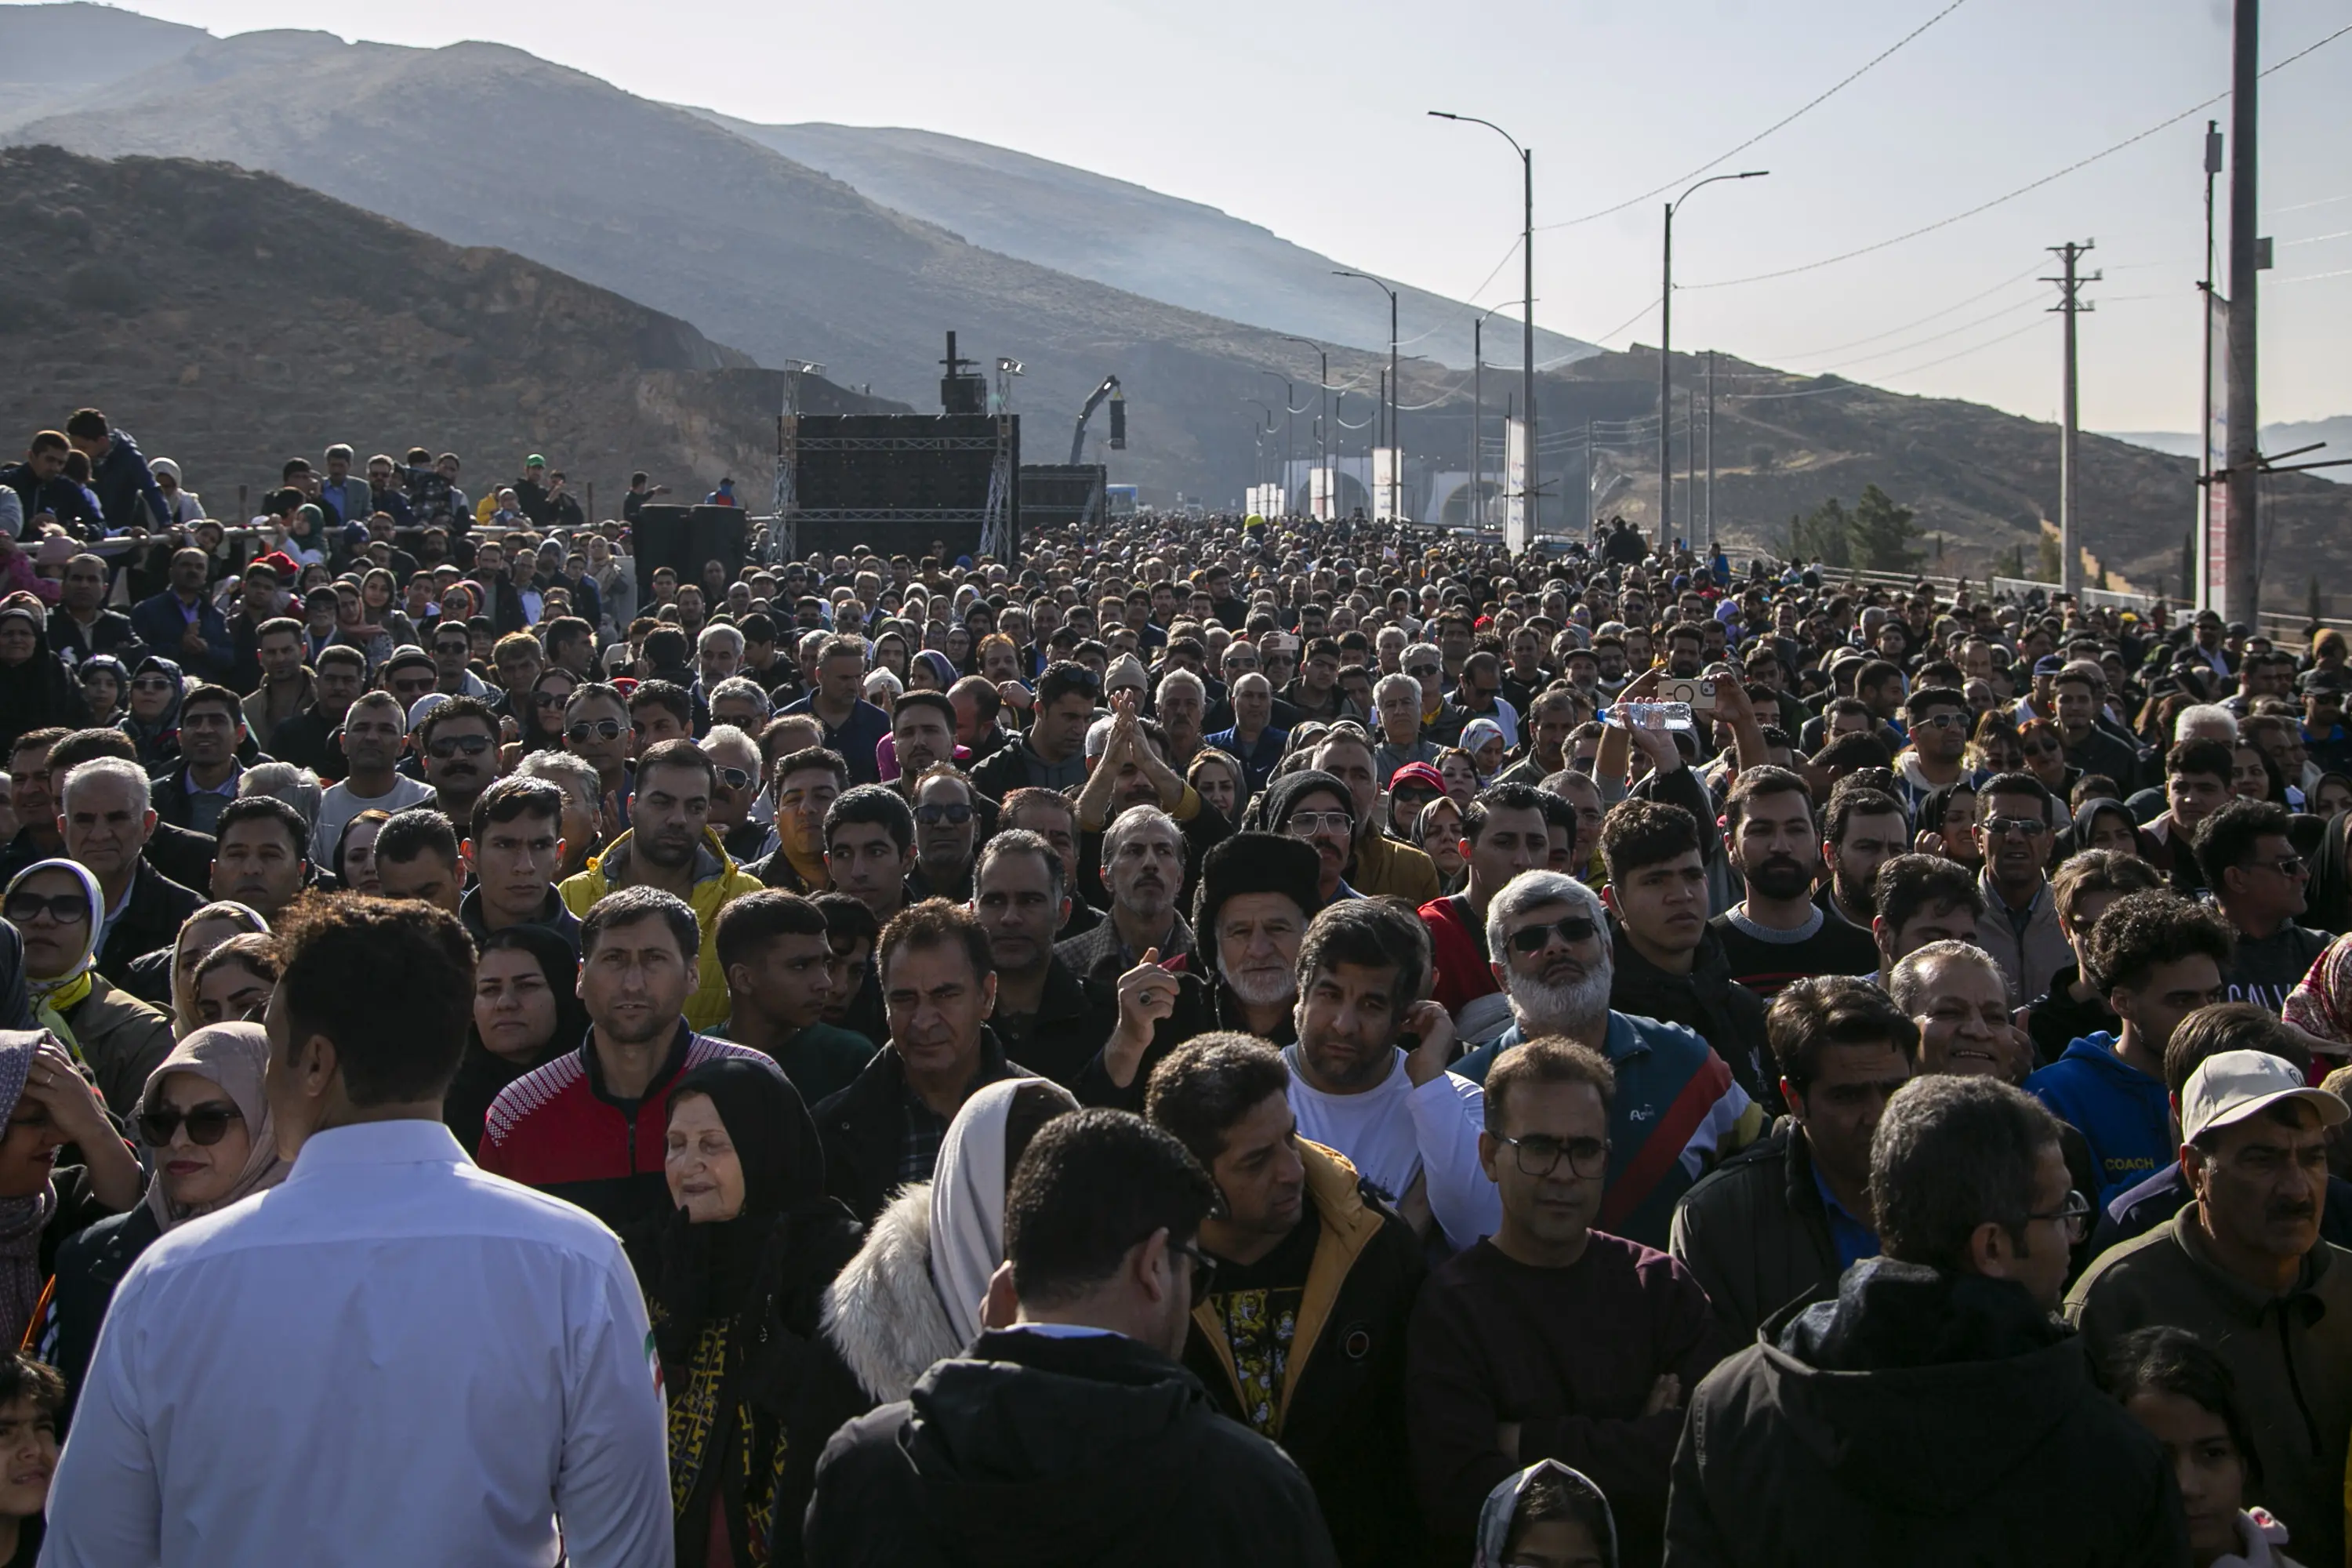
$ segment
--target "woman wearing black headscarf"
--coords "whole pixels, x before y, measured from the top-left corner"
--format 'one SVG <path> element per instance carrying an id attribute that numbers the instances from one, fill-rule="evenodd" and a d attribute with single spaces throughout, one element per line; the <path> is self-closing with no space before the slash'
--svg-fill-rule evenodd
<path id="1" fill-rule="evenodd" d="M 14 748 L 16 741 L 26 732 L 51 726 L 79 728 L 88 721 L 89 710 L 85 696 L 70 671 L 49 651 L 44 616 L 20 600 L 0 608 L 0 753 Z"/>
<path id="2" fill-rule="evenodd" d="M 707 1061 L 682 1077 L 669 1093 L 665 1163 L 675 1210 L 652 1238 L 635 1247 L 667 1392 L 670 1471 L 679 1563 L 795 1564 L 801 1562 L 801 1527 L 819 1453 L 839 1421 L 867 1403 L 841 1387 L 839 1365 L 817 1342 L 824 1291 L 859 1247 L 859 1226 L 841 1205 L 824 1196 L 823 1159 L 814 1126 L 796 1091 L 772 1063 L 745 1056 Z"/>
<path id="3" fill-rule="evenodd" d="M 479 942 L 472 1022 L 457 1071 L 444 1099 L 444 1121 L 470 1155 L 478 1151 L 488 1107 L 503 1089 L 525 1074 L 582 1047 L 590 1025 L 576 994 L 577 956 L 567 940 L 551 928 L 525 924 L 496 930 Z"/>

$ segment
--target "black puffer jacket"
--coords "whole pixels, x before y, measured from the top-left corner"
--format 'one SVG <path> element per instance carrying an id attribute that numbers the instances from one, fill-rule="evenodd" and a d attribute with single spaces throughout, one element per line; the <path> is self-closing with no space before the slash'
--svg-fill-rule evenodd
<path id="1" fill-rule="evenodd" d="M 1028 1568 L 1117 1563 L 1122 1568 L 1329 1568 L 1336 1560 L 1312 1489 L 1279 1447 L 1216 1413 L 1197 1378 L 1146 1344 L 1116 1334 L 1063 1338 L 1016 1330 L 984 1332 L 963 1356 L 937 1363 L 917 1383 L 909 1400 L 883 1406 L 836 1432 L 819 1460 L 804 1533 L 805 1561 L 833 1568 L 946 1568 L 949 1563 L 1022 1564 Z"/>
<path id="2" fill-rule="evenodd" d="M 1843 1274 L 1838 1297 L 1770 1321 L 1762 1340 L 1719 1364 L 1693 1396 L 1674 1465 L 1665 1559 L 1671 1568 L 1813 1568 L 1822 1563 L 1902 1563 L 1913 1568 L 2000 1563 L 2007 1568 L 2185 1568 L 2190 1560 L 2174 1472 L 2156 1440 L 2094 1385 L 2081 1342 L 2017 1285 L 1874 1258 Z"/>
<path id="3" fill-rule="evenodd" d="M 1706 1293 L 1727 1345 L 1753 1343 L 1761 1324 L 1789 1304 L 1812 1300 L 1838 1279 L 1838 1257 L 1811 1165 L 1810 1145 L 1792 1120 L 1784 1118 L 1770 1135 L 1733 1156 L 1691 1188 L 1675 1206 L 1669 1251 L 1688 1268 Z"/>
<path id="4" fill-rule="evenodd" d="M 1614 973 L 1609 1003 L 1612 1010 L 1682 1025 L 1701 1035 L 1728 1066 L 1740 1088 L 1774 1115 L 1785 1110 L 1778 1088 L 1779 1074 L 1766 1041 L 1766 1005 L 1760 997 L 1733 978 L 1723 942 L 1713 928 L 1702 925 L 1703 935 L 1689 975 L 1670 974 L 1641 955 L 1612 917 Z"/>

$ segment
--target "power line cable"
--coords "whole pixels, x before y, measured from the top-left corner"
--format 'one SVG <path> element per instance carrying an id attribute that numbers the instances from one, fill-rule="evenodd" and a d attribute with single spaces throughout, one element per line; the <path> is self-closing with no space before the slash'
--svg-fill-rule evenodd
<path id="1" fill-rule="evenodd" d="M 1607 208 L 1568 220 L 1538 226 L 1538 232 L 1575 226 L 1612 215 L 1667 192 L 1727 161 L 1766 139 L 1822 104 L 1961 7 L 1967 0 L 1951 0 L 1944 8 L 1864 64 L 1788 115 L 1720 155 L 1668 182 Z"/>
<path id="2" fill-rule="evenodd" d="M 1678 285 L 1688 290 L 1714 289 L 1794 276 L 1865 256 L 1953 225 L 1997 207 L 2127 149 L 2231 98 L 2226 90 L 2100 151 L 1998 196 L 1937 221 L 1864 247 L 1800 265 L 1738 278 Z M 2351 23 L 2258 73 L 2266 78 L 2351 32 Z"/>
<path id="3" fill-rule="evenodd" d="M 1779 393 L 1734 393 L 1724 395 L 1747 402 L 1788 400 L 1860 391 L 1879 392 L 1894 395 L 1915 395 L 1895 392 L 1880 384 L 1858 382 L 1843 382 L 1837 386 Z M 2045 324 L 2041 317 L 2022 327 L 1949 354 L 1880 377 L 1882 382 L 1900 379 L 1978 353 L 2031 331 Z"/>

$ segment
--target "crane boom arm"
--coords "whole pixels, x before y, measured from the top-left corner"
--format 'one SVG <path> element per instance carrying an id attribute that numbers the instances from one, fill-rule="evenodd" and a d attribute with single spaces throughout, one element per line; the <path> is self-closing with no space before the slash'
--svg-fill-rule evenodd
<path id="1" fill-rule="evenodd" d="M 1083 462 L 1083 447 L 1086 430 L 1091 416 L 1107 397 L 1120 390 L 1120 384 L 1115 375 L 1106 377 L 1087 400 L 1077 418 L 1069 462 L 1073 467 Z"/>

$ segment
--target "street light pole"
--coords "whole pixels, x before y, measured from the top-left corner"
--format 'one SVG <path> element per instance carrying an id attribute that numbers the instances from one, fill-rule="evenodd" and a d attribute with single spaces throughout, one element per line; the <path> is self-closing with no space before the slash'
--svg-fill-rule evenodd
<path id="1" fill-rule="evenodd" d="M 1391 500 L 1393 510 L 1401 510 L 1402 504 L 1403 461 L 1398 429 L 1399 375 L 1398 290 L 1370 275 L 1345 269 L 1333 269 L 1333 275 L 1370 280 L 1388 296 L 1391 306 L 1391 365 L 1388 373 L 1385 413 L 1385 444 L 1394 451 L 1394 468 L 1391 479 Z"/>
<path id="2" fill-rule="evenodd" d="M 1283 340 L 1307 347 L 1318 355 L 1318 385 L 1321 395 L 1318 419 L 1319 450 L 1319 465 L 1325 477 L 1328 511 L 1336 510 L 1336 479 L 1330 469 L 1330 400 L 1327 350 L 1314 341 L 1286 335 Z M 1312 488 L 1310 484 L 1309 511 L 1312 508 Z"/>
<path id="3" fill-rule="evenodd" d="M 1473 525 L 1483 528 L 1487 521 L 1483 490 L 1483 455 L 1481 440 L 1483 426 L 1482 360 L 1482 337 L 1484 321 L 1498 311 L 1527 303 L 1521 300 L 1506 302 L 1489 309 L 1474 321 L 1474 416 L 1471 441 L 1474 513 L 1472 518 Z"/>
<path id="4" fill-rule="evenodd" d="M 1671 308 L 1673 286 L 1673 223 L 1677 209 L 1700 189 L 1714 183 L 1764 177 L 1769 171 L 1752 171 L 1716 175 L 1696 182 L 1664 207 L 1663 281 L 1658 411 L 1659 426 L 1657 464 L 1660 495 L 1658 549 L 1663 556 L 1672 548 L 1671 383 Z"/>
<path id="5" fill-rule="evenodd" d="M 1294 459 L 1295 401 L 1292 384 L 1278 373 L 1262 369 L 1259 374 L 1281 381 L 1285 388 L 1285 438 L 1284 467 L 1282 472 L 1283 515 L 1287 515 L 1289 504 L 1289 468 Z"/>
<path id="6" fill-rule="evenodd" d="M 1522 395 L 1526 469 L 1523 486 L 1523 508 L 1530 541 L 1538 531 L 1538 485 L 1537 456 L 1537 408 L 1532 310 L 1533 301 L 1533 219 L 1532 153 L 1493 121 L 1439 110 L 1429 110 L 1432 117 L 1482 125 L 1502 136 L 1519 155 L 1523 167 L 1523 298 L 1526 307 L 1523 316 L 1523 381 Z"/>

